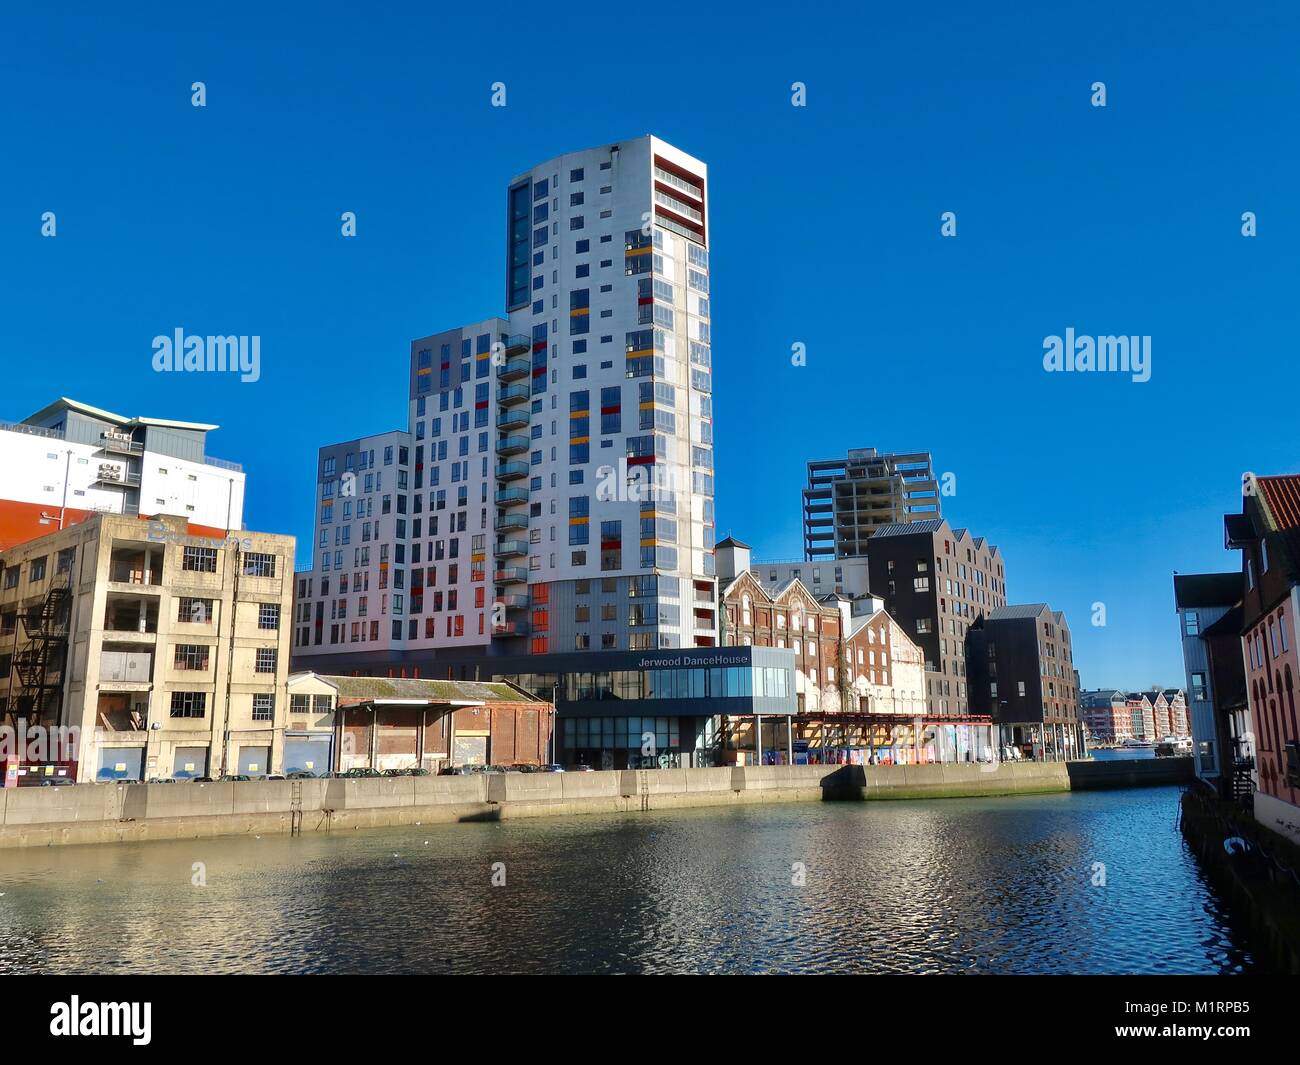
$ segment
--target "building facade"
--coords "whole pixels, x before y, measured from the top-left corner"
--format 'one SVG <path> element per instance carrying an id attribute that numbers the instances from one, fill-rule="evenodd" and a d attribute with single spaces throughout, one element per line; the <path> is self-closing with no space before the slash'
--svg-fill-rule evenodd
<path id="1" fill-rule="evenodd" d="M 1296 620 L 1300 612 L 1300 475 L 1262 477 L 1246 476 L 1242 513 L 1225 516 L 1226 546 L 1242 553 L 1242 598 L 1241 636 L 1245 666 L 1245 680 L 1254 732 L 1257 785 L 1254 801 L 1256 817 L 1261 823 L 1300 842 L 1300 720 L 1297 715 L 1295 688 L 1300 669 L 1296 639 Z"/>
<path id="2" fill-rule="evenodd" d="M 353 485 L 363 500 L 339 503 L 336 475 L 351 453 L 380 450 L 371 440 L 322 448 L 317 471 L 317 553 L 312 572 L 301 574 L 296 646 L 300 662 L 354 652 L 358 662 L 404 655 L 421 659 L 716 646 L 707 173 L 704 164 L 652 136 L 550 159 L 507 185 L 507 316 L 412 341 L 406 437 L 387 444 L 400 456 L 388 481 Z"/>
<path id="3" fill-rule="evenodd" d="M 245 477 L 240 466 L 206 454 L 206 436 L 216 425 L 151 418 L 125 417 L 62 397 L 20 422 L 0 422 L 0 551 L 67 527 L 102 512 L 144 517 L 168 515 L 182 518 L 211 536 L 242 528 Z"/>
<path id="4" fill-rule="evenodd" d="M 924 652 L 929 713 L 936 714 L 961 714 L 974 707 L 968 688 L 966 635 L 980 618 L 1006 604 L 1006 588 L 1003 558 L 998 548 L 962 529 L 953 530 L 944 519 L 881 526 L 872 534 L 868 565 L 868 584 L 884 601 L 884 608 Z"/>
<path id="5" fill-rule="evenodd" d="M 867 553 L 867 542 L 880 526 L 941 518 L 939 493 L 929 452 L 879 453 L 875 448 L 851 449 L 845 458 L 809 462 L 807 486 L 803 492 L 804 547 L 806 559 L 821 561 L 858 557 Z"/>
<path id="6" fill-rule="evenodd" d="M 1001 728 L 1002 742 L 1036 758 L 1069 759 L 1082 757 L 1086 750 L 1080 721 L 1069 627 L 1064 615 L 1042 603 L 999 607 L 980 619 L 969 632 L 971 706 L 978 713 L 990 713 Z"/>
<path id="7" fill-rule="evenodd" d="M 6 724 L 26 723 L 77 729 L 78 780 L 196 777 L 241 773 L 260 777 L 281 765 L 285 723 L 294 538 L 246 531 L 217 539 L 198 535 L 181 517 L 151 519 L 101 514 L 0 553 L 0 715 Z"/>
<path id="8" fill-rule="evenodd" d="M 1118 745 L 1135 738 L 1126 693 L 1116 690 L 1099 689 L 1079 692 L 1079 718 L 1089 745 Z"/>

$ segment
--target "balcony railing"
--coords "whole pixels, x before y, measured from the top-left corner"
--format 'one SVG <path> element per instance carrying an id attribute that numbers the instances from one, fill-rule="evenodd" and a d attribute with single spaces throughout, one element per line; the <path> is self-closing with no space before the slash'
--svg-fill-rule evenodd
<path id="1" fill-rule="evenodd" d="M 496 479 L 503 481 L 515 480 L 529 475 L 529 467 L 527 463 L 517 461 L 501 463 L 496 468 Z"/>
<path id="2" fill-rule="evenodd" d="M 528 402 L 531 396 L 531 392 L 529 386 L 516 384 L 502 387 L 498 389 L 497 400 L 501 405 L 510 406 Z"/>
<path id="3" fill-rule="evenodd" d="M 514 622 L 508 621 L 500 624 L 493 625 L 492 630 L 492 636 L 505 638 L 528 635 L 528 628 L 526 622 Z"/>
<path id="4" fill-rule="evenodd" d="M 497 602 L 501 603 L 507 610 L 518 609 L 527 609 L 528 605 L 528 597 L 526 594 L 514 593 L 505 593 L 497 596 Z"/>
<path id="5" fill-rule="evenodd" d="M 506 540 L 496 543 L 494 550 L 494 557 L 499 558 L 505 558 L 523 556 L 527 555 L 529 548 L 526 542 L 518 540 Z"/>
<path id="6" fill-rule="evenodd" d="M 520 504 L 527 504 L 529 500 L 528 492 L 524 489 L 518 488 L 499 489 L 495 494 L 494 498 L 496 504 L 502 506 L 508 506 Z"/>
<path id="7" fill-rule="evenodd" d="M 527 570 L 523 567 L 501 567 L 494 572 L 494 582 L 498 584 L 521 583 L 527 583 Z"/>
<path id="8" fill-rule="evenodd" d="M 520 531 L 527 530 L 529 523 L 529 519 L 526 515 L 518 514 L 508 514 L 497 519 L 495 523 L 495 528 L 497 532 L 517 530 Z"/>
<path id="9" fill-rule="evenodd" d="M 497 441 L 496 450 L 499 455 L 509 455 L 518 454 L 529 449 L 530 445 L 528 438 L 519 436 L 509 436 Z"/>
<path id="10" fill-rule="evenodd" d="M 496 419 L 496 424 L 499 429 L 506 430 L 526 427 L 531 419 L 529 409 L 520 407 L 501 412 Z"/>
<path id="11" fill-rule="evenodd" d="M 507 356 L 526 352 L 530 350 L 532 342 L 529 336 L 522 334 L 516 334 L 508 337 L 505 343 L 505 351 Z"/>
<path id="12" fill-rule="evenodd" d="M 506 362 L 498 372 L 498 379 L 502 381 L 510 381 L 530 375 L 531 365 L 527 359 L 511 359 Z"/>

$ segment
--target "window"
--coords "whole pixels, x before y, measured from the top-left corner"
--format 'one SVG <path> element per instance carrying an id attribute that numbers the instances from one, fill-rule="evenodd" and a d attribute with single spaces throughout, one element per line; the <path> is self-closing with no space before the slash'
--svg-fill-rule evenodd
<path id="1" fill-rule="evenodd" d="M 265 553 L 248 553 L 243 556 L 243 572 L 245 576 L 262 577 L 276 577 L 276 560 L 274 555 Z"/>
<path id="2" fill-rule="evenodd" d="M 183 553 L 182 569 L 186 571 L 216 573 L 217 552 L 216 548 L 185 546 Z"/>
<path id="3" fill-rule="evenodd" d="M 255 659 L 255 672 L 275 674 L 277 665 L 277 648 L 257 648 Z"/>
<path id="4" fill-rule="evenodd" d="M 1206 674 L 1199 672 L 1195 672 L 1191 674 L 1191 697 L 1193 701 L 1203 701 L 1207 698 L 1206 687 Z"/>
<path id="5" fill-rule="evenodd" d="M 175 655 L 174 664 L 176 669 L 204 671 L 208 669 L 210 652 L 210 648 L 203 645 L 192 645 L 178 644 L 175 648 Z"/>
<path id="6" fill-rule="evenodd" d="M 1190 636 L 1195 636 L 1199 634 L 1199 620 L 1197 611 L 1187 611 L 1184 616 L 1185 630 L 1185 635 Z"/>
<path id="7" fill-rule="evenodd" d="M 170 713 L 171 718 L 204 718 L 206 711 L 206 692 L 173 692 L 171 696 Z"/>
<path id="8" fill-rule="evenodd" d="M 213 600 L 209 599 L 186 597 L 179 598 L 177 621 L 182 623 L 207 624 L 211 622 L 213 615 Z"/>
<path id="9" fill-rule="evenodd" d="M 47 566 L 47 557 L 43 556 L 39 558 L 33 559 L 29 562 L 29 580 L 33 582 L 41 581 L 45 579 Z"/>
<path id="10" fill-rule="evenodd" d="M 266 630 L 278 630 L 280 610 L 279 604 L 259 604 L 258 628 Z"/>
<path id="11" fill-rule="evenodd" d="M 272 721 L 274 714 L 274 695 L 270 693 L 259 693 L 252 696 L 252 721 Z"/>

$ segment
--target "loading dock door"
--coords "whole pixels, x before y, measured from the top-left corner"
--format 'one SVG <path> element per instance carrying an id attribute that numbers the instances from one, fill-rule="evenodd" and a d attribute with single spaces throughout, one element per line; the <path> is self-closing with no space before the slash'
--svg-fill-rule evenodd
<path id="1" fill-rule="evenodd" d="M 270 748 L 262 746 L 252 747 L 241 746 L 239 750 L 238 765 L 238 773 L 252 777 L 261 777 L 266 775 L 269 771 Z"/>
<path id="2" fill-rule="evenodd" d="M 455 737 L 452 759 L 453 764 L 460 765 L 484 765 L 487 761 L 488 736 L 455 735 Z"/>
<path id="3" fill-rule="evenodd" d="M 207 775 L 209 749 L 205 747 L 178 747 L 175 751 L 174 758 L 173 777 L 177 779 L 187 779 Z"/>
<path id="4" fill-rule="evenodd" d="M 115 780 L 138 781 L 142 779 L 143 747 L 100 747 L 96 777 L 97 780 Z"/>
<path id="5" fill-rule="evenodd" d="M 319 775 L 332 769 L 332 735 L 320 735 L 318 736 L 294 736 L 286 737 L 284 748 L 284 770 L 286 774 L 297 771 L 306 771 Z"/>

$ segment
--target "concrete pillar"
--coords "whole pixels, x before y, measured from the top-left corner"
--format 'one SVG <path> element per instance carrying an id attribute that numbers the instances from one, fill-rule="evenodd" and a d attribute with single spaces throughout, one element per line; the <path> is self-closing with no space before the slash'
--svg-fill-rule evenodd
<path id="1" fill-rule="evenodd" d="M 761 714 L 755 714 L 755 742 L 756 764 L 762 765 L 762 749 Z"/>

